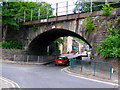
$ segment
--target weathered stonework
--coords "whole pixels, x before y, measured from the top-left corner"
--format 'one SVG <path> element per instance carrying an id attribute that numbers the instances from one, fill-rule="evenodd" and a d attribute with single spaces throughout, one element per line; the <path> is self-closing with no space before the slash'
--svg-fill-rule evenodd
<path id="1" fill-rule="evenodd" d="M 33 45 L 36 45 L 34 48 L 36 47 L 42 47 L 38 45 L 38 46 L 36 44 L 41 43 L 39 44 L 42 45 L 43 43 L 43 46 L 48 47 L 44 45 L 44 42 L 46 42 L 46 45 L 49 44 L 49 39 L 54 40 L 58 38 L 59 37 L 71 35 L 82 39 L 85 41 L 93 48 L 95 43 L 100 44 L 102 40 L 104 40 L 106 37 L 107 32 L 106 29 L 106 23 L 109 22 L 113 22 L 116 15 L 120 16 L 120 8 L 116 8 L 116 9 L 111 10 L 111 16 L 107 17 L 105 16 L 101 16 L 102 11 L 94 11 L 91 16 L 93 20 L 95 26 L 95 30 L 91 31 L 84 31 L 82 24 L 85 17 L 88 16 L 89 13 L 81 13 L 78 18 L 74 18 L 77 17 L 77 14 L 72 15 L 68 15 L 68 18 L 64 18 L 67 16 L 59 16 L 57 22 L 55 18 L 56 17 L 50 18 L 49 18 L 48 22 L 39 22 L 38 20 L 36 21 L 32 21 L 19 24 L 21 25 L 21 29 L 17 35 L 19 36 L 23 43 L 23 48 L 24 50 L 28 50 L 30 45 L 34 42 L 35 44 Z M 50 32 L 49 35 L 48 34 L 43 38 L 41 38 L 46 40 L 44 40 L 38 41 L 38 43 L 37 42 L 38 38 L 47 32 Z M 36 25 L 37 29 L 38 30 L 34 31 L 30 28 L 34 25 Z M 50 30 L 51 31 L 54 32 L 54 33 L 54 34 L 51 34 Z M 65 32 L 67 33 L 64 34 L 64 32 Z M 95 53 L 95 49 L 94 52 L 92 53 Z M 101 22 L 98 21 L 101 20 Z M 50 34 L 52 35 L 50 36 L 49 36 Z M 62 33 L 60 33 L 61 31 Z"/>
<path id="2" fill-rule="evenodd" d="M 14 54 L 19 54 L 17 55 L 26 54 L 26 52 L 22 50 L 14 49 L 2 49 L 2 59 L 7 60 L 13 60 L 14 56 Z"/>
<path id="3" fill-rule="evenodd" d="M 118 68 L 119 64 L 118 61 L 119 63 L 119 58 L 104 58 L 100 55 L 97 56 L 97 54 L 94 58 L 95 61 L 100 61 L 105 62 L 112 63 L 112 68 L 113 68 L 115 73 L 118 74 Z"/>

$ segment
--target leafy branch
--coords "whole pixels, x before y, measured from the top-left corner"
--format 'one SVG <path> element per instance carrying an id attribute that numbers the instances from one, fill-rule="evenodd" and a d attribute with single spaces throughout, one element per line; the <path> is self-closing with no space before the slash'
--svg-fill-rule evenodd
<path id="1" fill-rule="evenodd" d="M 36 31 L 37 29 L 38 28 L 34 25 L 29 29 L 33 29 L 31 30 Z"/>
<path id="2" fill-rule="evenodd" d="M 103 10 L 102 16 L 109 16 L 111 14 L 110 10 L 114 8 L 110 7 L 110 4 L 107 3 L 106 5 L 103 5 L 102 12 Z"/>
<path id="3" fill-rule="evenodd" d="M 81 25 L 84 27 L 85 31 L 89 31 L 87 30 L 93 31 L 95 27 L 93 22 L 91 18 L 92 17 L 87 16 L 89 17 L 86 17 L 83 24 Z"/>

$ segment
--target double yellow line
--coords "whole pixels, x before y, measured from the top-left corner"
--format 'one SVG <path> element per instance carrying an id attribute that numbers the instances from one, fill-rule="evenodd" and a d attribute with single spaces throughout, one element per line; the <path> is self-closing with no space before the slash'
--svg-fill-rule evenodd
<path id="1" fill-rule="evenodd" d="M 17 83 L 13 81 L 8 79 L 1 76 L 0 75 L 0 79 L 3 80 L 8 83 L 12 85 L 12 88 L 20 88 L 20 87 Z"/>

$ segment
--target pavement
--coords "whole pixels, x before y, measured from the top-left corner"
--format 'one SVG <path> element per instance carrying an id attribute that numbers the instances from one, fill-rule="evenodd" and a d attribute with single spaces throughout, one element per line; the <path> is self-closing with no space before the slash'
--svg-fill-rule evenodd
<path id="1" fill-rule="evenodd" d="M 19 84 L 18 86 L 15 82 L 1 76 L 0 77 L 0 90 L 6 88 L 19 88 Z M 12 61 L 6 60 L 4 61 L 6 61 L 10 63 L 10 62 L 13 63 Z M 0 60 L 0 63 L 3 61 L 5 60 Z"/>
<path id="2" fill-rule="evenodd" d="M 70 75 L 75 77 L 82 78 L 89 80 L 100 82 L 109 84 L 113 85 L 118 86 L 118 76 L 113 76 L 112 79 L 105 78 L 101 77 L 95 76 L 91 74 L 80 73 L 76 73 L 75 71 L 70 68 L 70 66 L 67 67 L 61 70 L 64 72 L 65 72 Z"/>
<path id="3" fill-rule="evenodd" d="M 111 79 L 109 78 L 105 78 L 107 77 L 106 73 L 98 73 L 102 76 L 101 77 L 96 75 L 95 77 L 93 74 L 81 73 L 78 67 L 77 70 L 73 70 L 69 67 L 66 68 L 61 71 L 63 71 L 73 76 L 78 77 L 83 77 L 89 79 L 87 78 L 94 80 L 96 80 L 108 83 L 115 84 L 117 85 L 118 83 L 118 73 L 114 73 L 112 74 L 112 78 Z M 90 60 L 90 58 L 88 57 L 82 57 L 82 60 Z M 67 56 L 71 58 L 72 55 L 73 57 L 73 54 L 65 54 L 65 56 Z M 78 56 L 81 54 L 76 54 Z M 88 71 L 88 70 L 87 69 L 87 71 Z M 109 76 L 108 75 L 108 77 L 109 77 Z"/>
<path id="4" fill-rule="evenodd" d="M 11 84 L 1 78 L 0 79 L 0 90 L 3 88 L 11 88 L 12 85 L 9 85 Z"/>
<path id="5" fill-rule="evenodd" d="M 18 86 L 15 82 L 5 78 L 0 76 L 0 90 L 2 89 L 9 88 L 20 88 L 19 85 Z"/>
<path id="6" fill-rule="evenodd" d="M 39 65 L 48 64 L 52 62 L 54 62 L 54 60 L 52 60 L 48 62 L 39 63 L 37 62 L 23 62 L 17 61 L 5 60 L 0 59 L 0 62 L 8 64 L 14 64 L 27 65 Z"/>

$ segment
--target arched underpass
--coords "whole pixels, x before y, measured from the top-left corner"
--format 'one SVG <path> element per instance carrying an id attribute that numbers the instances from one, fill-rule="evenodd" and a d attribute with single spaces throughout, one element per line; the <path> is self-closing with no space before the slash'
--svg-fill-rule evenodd
<path id="1" fill-rule="evenodd" d="M 69 30 L 61 29 L 53 29 L 49 30 L 45 32 L 44 32 L 36 37 L 36 38 L 32 40 L 29 46 L 29 51 L 31 54 L 40 55 L 46 55 L 47 50 L 47 46 L 53 41 L 60 37 L 71 36 L 77 37 L 78 38 L 86 42 L 90 47 L 91 49 L 92 47 L 91 46 L 83 37 L 76 33 Z"/>

